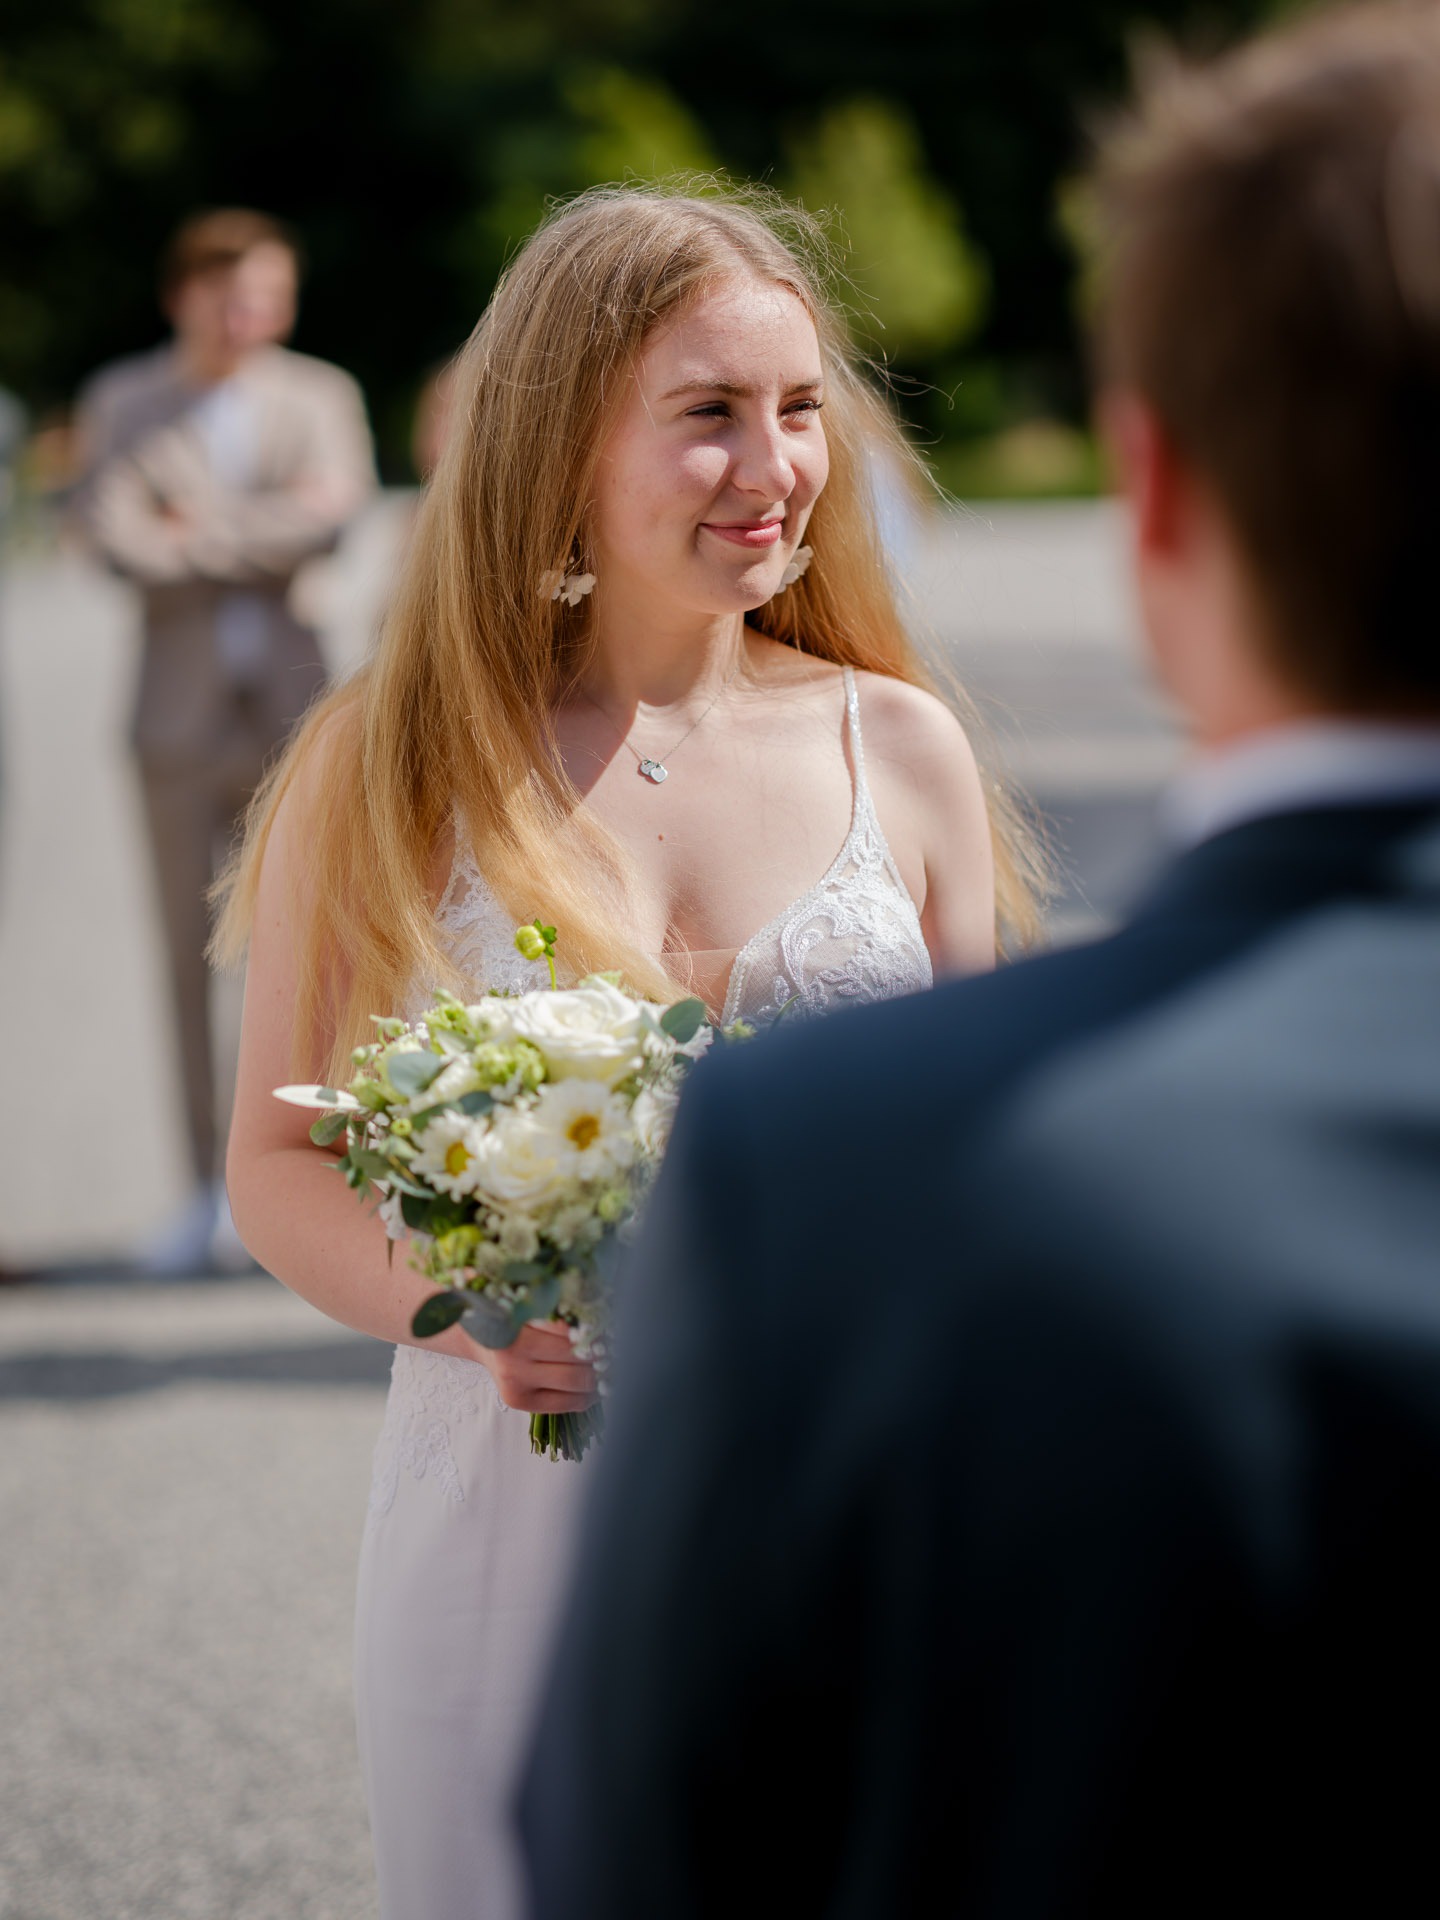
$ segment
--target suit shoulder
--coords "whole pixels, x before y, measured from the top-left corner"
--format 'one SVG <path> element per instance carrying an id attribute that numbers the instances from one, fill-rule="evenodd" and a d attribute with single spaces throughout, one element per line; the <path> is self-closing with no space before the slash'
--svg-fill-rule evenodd
<path id="1" fill-rule="evenodd" d="M 722 1053 L 704 1072 L 716 1106 L 737 1105 L 746 1112 L 745 1132 L 776 1145 L 794 1136 L 802 1113 L 874 1111 L 902 1104 L 910 1111 L 945 1103 L 958 1115 L 1003 1088 L 1040 1059 L 1069 1045 L 1125 1007 L 1129 972 L 1123 935 L 1105 941 L 1032 958 L 988 974 L 944 982 L 932 990 L 781 1027 Z"/>
<path id="2" fill-rule="evenodd" d="M 77 396 L 77 404 L 82 409 L 120 406 L 157 387 L 168 385 L 173 377 L 170 350 L 163 345 L 143 352 L 122 357 L 99 368 L 82 383 Z"/>
<path id="3" fill-rule="evenodd" d="M 277 349 L 271 364 L 281 381 L 295 390 L 353 400 L 361 400 L 361 388 L 352 375 L 337 365 L 317 357 L 287 349 Z"/>

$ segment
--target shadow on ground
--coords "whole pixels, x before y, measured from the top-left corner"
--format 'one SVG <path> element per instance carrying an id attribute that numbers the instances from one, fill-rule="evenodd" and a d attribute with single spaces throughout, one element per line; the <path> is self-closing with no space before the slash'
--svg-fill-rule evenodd
<path id="1" fill-rule="evenodd" d="M 283 1387 L 383 1387 L 388 1378 L 394 1349 L 372 1340 L 338 1340 L 330 1343 L 225 1349 L 153 1357 L 113 1351 L 32 1352 L 0 1359 L 0 1402 L 20 1400 L 79 1401 L 142 1394 L 194 1383 L 256 1385 Z"/>

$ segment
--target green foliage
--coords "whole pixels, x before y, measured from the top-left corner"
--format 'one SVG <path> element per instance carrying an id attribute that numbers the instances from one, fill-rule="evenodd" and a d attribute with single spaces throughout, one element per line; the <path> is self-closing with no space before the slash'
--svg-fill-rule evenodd
<path id="1" fill-rule="evenodd" d="M 829 108 L 809 133 L 792 140 L 792 163 L 785 184 L 811 211 L 834 208 L 849 248 L 848 272 L 860 301 L 856 329 L 893 359 L 908 363 L 954 345 L 974 331 L 982 315 L 988 291 L 988 269 L 966 236 L 958 205 L 927 173 L 918 136 L 910 119 L 896 104 L 862 96 Z"/>
<path id="2" fill-rule="evenodd" d="M 1082 115 L 1124 89 L 1126 44 L 1139 17 L 1165 32 L 1235 34 L 1274 14 L 1278 0 L 1049 0 L 888 0 L 881 19 L 872 0 L 793 0 L 760 58 L 735 71 L 717 53 L 713 11 L 686 0 L 414 0 L 0 0 L 0 379 L 39 410 L 65 398 L 94 365 L 156 341 L 155 259 L 174 225 L 199 205 L 257 205 L 292 221 L 311 262 L 296 345 L 346 364 L 365 385 L 391 475 L 408 478 L 408 407 L 423 374 L 469 333 L 502 264 L 553 197 L 604 179 L 715 168 L 782 181 L 837 212 L 873 341 L 919 391 L 918 418 L 932 413 L 925 389 L 950 384 L 958 344 L 985 362 L 1064 369 L 1042 411 L 1078 418 L 1080 389 L 1068 250 L 1053 218 L 1057 188 L 1083 158 Z M 949 435 L 958 420 L 941 408 L 928 421 Z"/>
<path id="3" fill-rule="evenodd" d="M 430 1295 L 413 1316 L 411 1330 L 416 1339 L 432 1338 L 454 1325 L 466 1313 L 467 1301 L 459 1291 L 443 1291 Z"/>
<path id="4" fill-rule="evenodd" d="M 659 1024 L 662 1030 L 679 1045 L 686 1045 L 693 1039 L 708 1017 L 704 1002 L 696 998 L 688 998 L 672 1005 L 661 1015 Z"/>

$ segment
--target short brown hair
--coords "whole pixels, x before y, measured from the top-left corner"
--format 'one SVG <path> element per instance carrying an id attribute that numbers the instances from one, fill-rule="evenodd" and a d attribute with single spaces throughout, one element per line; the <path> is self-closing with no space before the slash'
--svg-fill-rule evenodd
<path id="1" fill-rule="evenodd" d="M 1309 17 L 1207 65 L 1169 61 L 1142 80 L 1138 107 L 1108 137 L 1092 178 L 1098 245 L 1098 377 L 1144 396 L 1185 458 L 1211 483 L 1229 516 L 1259 599 L 1272 665 L 1332 710 L 1374 713 L 1440 709 L 1440 657 L 1435 612 L 1440 549 L 1440 8 L 1377 3 Z"/>
<path id="2" fill-rule="evenodd" d="M 260 245 L 280 245 L 290 253 L 299 271 L 301 261 L 300 245 L 292 231 L 273 217 L 250 209 L 229 208 L 204 211 L 187 219 L 173 235 L 162 256 L 160 272 L 161 297 L 168 297 L 189 281 L 206 274 L 232 268 Z"/>

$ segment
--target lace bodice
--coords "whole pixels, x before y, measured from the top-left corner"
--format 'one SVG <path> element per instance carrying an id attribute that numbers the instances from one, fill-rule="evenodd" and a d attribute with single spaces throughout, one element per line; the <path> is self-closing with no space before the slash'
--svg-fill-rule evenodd
<path id="1" fill-rule="evenodd" d="M 817 883 L 751 936 L 733 961 L 721 1024 L 742 1018 L 759 1025 L 788 1007 L 787 1018 L 812 1015 L 839 1004 L 882 1000 L 929 987 L 934 979 L 916 908 L 889 850 L 866 780 L 857 689 L 852 669 L 845 668 L 846 721 L 853 782 L 852 818 L 848 835 L 833 863 Z M 514 950 L 514 915 L 501 905 L 476 866 L 466 837 L 462 833 L 437 918 L 449 954 L 463 978 L 478 988 L 528 990 L 536 984 L 535 968 Z"/>
<path id="2" fill-rule="evenodd" d="M 819 882 L 748 939 L 732 966 L 721 1025 L 739 1018 L 764 1023 L 788 1006 L 787 1018 L 817 1014 L 838 1003 L 875 1001 L 930 987 L 934 976 L 916 908 L 890 851 L 870 793 L 865 772 L 857 686 L 852 668 L 845 668 L 846 718 L 854 789 L 850 830 L 834 862 Z"/>

